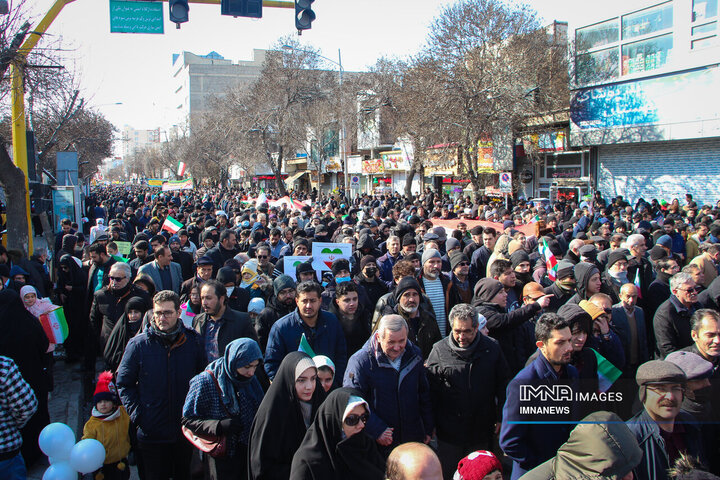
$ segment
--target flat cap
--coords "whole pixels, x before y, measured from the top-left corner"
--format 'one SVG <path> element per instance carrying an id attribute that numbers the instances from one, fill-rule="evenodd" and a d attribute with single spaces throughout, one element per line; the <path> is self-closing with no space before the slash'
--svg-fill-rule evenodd
<path id="1" fill-rule="evenodd" d="M 688 380 L 693 380 L 697 379 L 710 378 L 713 372 L 713 364 L 695 353 L 687 351 L 677 351 L 669 354 L 664 361 L 671 362 L 681 368 L 685 374 Z"/>
<path id="2" fill-rule="evenodd" d="M 652 360 L 640 365 L 636 373 L 636 381 L 639 386 L 650 384 L 686 384 L 687 377 L 683 370 L 673 362 L 662 360 Z"/>

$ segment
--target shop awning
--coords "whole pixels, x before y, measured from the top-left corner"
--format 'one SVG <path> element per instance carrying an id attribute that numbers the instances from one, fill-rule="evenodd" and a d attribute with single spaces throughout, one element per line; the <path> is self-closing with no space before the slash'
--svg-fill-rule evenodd
<path id="1" fill-rule="evenodd" d="M 303 170 L 295 173 L 291 175 L 286 179 L 285 180 L 287 186 L 289 186 L 295 183 L 300 177 L 308 172 L 307 170 Z"/>

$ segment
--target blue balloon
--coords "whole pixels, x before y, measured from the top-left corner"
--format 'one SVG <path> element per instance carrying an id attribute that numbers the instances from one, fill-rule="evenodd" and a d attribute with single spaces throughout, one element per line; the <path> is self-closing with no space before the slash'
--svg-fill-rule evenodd
<path id="1" fill-rule="evenodd" d="M 105 459 L 106 452 L 102 443 L 94 439 L 85 439 L 74 445 L 70 453 L 70 466 L 74 469 L 83 474 L 91 473 L 102 467 Z"/>
<path id="2" fill-rule="evenodd" d="M 61 462 L 57 462 L 49 466 L 46 470 L 43 475 L 42 480 L 77 480 L 77 471 L 74 470 L 66 460 Z"/>
<path id="3" fill-rule="evenodd" d="M 75 435 L 72 429 L 68 426 L 62 423 L 51 423 L 44 428 L 39 435 L 38 442 L 40 449 L 49 457 L 53 457 L 57 460 L 68 460 L 70 455 L 70 451 L 75 443 Z"/>

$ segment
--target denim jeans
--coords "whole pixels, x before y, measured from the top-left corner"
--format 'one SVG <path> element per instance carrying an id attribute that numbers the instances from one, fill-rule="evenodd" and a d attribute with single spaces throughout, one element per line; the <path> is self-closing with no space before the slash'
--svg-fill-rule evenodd
<path id="1" fill-rule="evenodd" d="M 19 452 L 16 456 L 8 460 L 0 461 L 0 479 L 7 480 L 26 480 L 27 473 L 25 463 L 22 456 Z"/>

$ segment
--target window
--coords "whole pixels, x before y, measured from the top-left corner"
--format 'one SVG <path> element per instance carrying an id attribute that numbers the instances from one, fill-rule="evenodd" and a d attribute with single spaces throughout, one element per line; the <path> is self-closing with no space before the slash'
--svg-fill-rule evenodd
<path id="1" fill-rule="evenodd" d="M 672 28 L 673 24 L 673 14 L 672 1 L 667 3 L 646 9 L 622 17 L 622 40 L 630 39 L 642 36 Z"/>
<path id="2" fill-rule="evenodd" d="M 691 49 L 697 49 L 704 48 L 714 46 L 718 44 L 718 36 L 713 36 L 711 37 L 705 38 L 697 40 L 693 40 L 691 43 Z"/>
<path id="3" fill-rule="evenodd" d="M 695 27 L 692 28 L 692 35 L 693 37 L 708 33 L 712 33 L 716 31 L 717 26 L 717 22 L 712 22 L 707 24 Z"/>
<path id="4" fill-rule="evenodd" d="M 576 81 L 580 84 L 596 83 L 617 77 L 619 57 L 617 47 L 609 49 L 601 50 L 596 52 L 578 55 L 576 59 Z"/>
<path id="5" fill-rule="evenodd" d="M 718 0 L 693 0 L 692 22 L 700 21 L 717 16 L 718 12 Z"/>
<path id="6" fill-rule="evenodd" d="M 717 28 L 718 21 L 709 21 L 717 18 L 718 12 L 718 0 L 694 0 L 693 5 L 692 20 L 693 24 L 691 32 L 691 48 L 695 49 L 718 45 Z"/>
<path id="7" fill-rule="evenodd" d="M 577 50 L 582 51 L 587 50 L 617 42 L 619 39 L 619 30 L 617 18 L 590 26 L 576 30 L 576 38 Z"/>
<path id="8" fill-rule="evenodd" d="M 626 44 L 622 48 L 622 74 L 624 75 L 653 70 L 664 66 L 669 60 L 673 46 L 673 41 L 672 34 L 668 34 L 659 37 L 655 37 L 647 40 Z"/>

